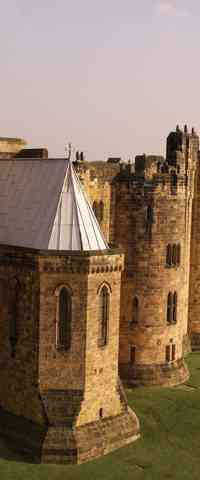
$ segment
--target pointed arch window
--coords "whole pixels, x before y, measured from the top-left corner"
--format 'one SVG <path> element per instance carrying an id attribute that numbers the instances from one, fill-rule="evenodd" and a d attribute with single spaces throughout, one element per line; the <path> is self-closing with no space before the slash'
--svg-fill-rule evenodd
<path id="1" fill-rule="evenodd" d="M 71 292 L 64 286 L 59 290 L 58 301 L 58 307 L 57 330 L 57 336 L 56 343 L 58 348 L 65 350 L 69 350 L 71 346 L 72 328 L 72 299 Z"/>
<path id="2" fill-rule="evenodd" d="M 105 346 L 108 342 L 108 337 L 109 317 L 110 296 L 109 292 L 108 287 L 104 285 L 101 289 L 99 295 L 99 340 L 98 342 L 99 346 Z"/>

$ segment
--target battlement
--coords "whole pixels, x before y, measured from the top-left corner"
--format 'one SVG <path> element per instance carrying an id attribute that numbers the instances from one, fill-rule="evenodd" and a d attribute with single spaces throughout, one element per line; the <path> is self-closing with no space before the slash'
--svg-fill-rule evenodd
<path id="1" fill-rule="evenodd" d="M 185 125 L 183 130 L 180 129 L 178 125 L 176 128 L 176 131 L 172 131 L 167 138 L 166 155 L 166 159 L 169 165 L 175 166 L 181 163 L 185 163 L 185 169 L 187 170 L 190 166 L 191 160 L 195 161 L 197 159 L 199 148 L 199 138 L 194 129 L 194 128 L 191 129 L 191 133 L 189 133 L 187 125 Z"/>

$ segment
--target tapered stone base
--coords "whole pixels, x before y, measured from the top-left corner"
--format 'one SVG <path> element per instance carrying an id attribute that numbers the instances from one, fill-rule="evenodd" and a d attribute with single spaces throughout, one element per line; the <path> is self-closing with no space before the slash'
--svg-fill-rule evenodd
<path id="1" fill-rule="evenodd" d="M 134 441 L 140 436 L 139 429 L 139 422 L 136 416 L 132 410 L 128 408 L 127 411 L 122 414 L 115 417 L 106 418 L 71 430 L 66 427 L 49 427 L 43 446 L 42 451 L 41 461 L 45 463 L 80 463 L 97 458 Z"/>
<path id="2" fill-rule="evenodd" d="M 189 371 L 185 362 L 183 358 L 176 361 L 164 364 L 154 365 L 156 364 L 151 365 L 123 364 L 120 365 L 120 375 L 124 385 L 129 387 L 144 386 L 158 385 L 163 386 L 174 386 L 185 382 L 189 377 Z"/>
<path id="3" fill-rule="evenodd" d="M 58 463 L 62 464 L 71 463 L 81 463 L 104 455 L 112 451 L 128 444 L 136 440 L 140 436 L 139 427 L 139 422 L 134 412 L 128 407 L 122 414 L 115 417 L 105 418 L 95 422 L 79 427 L 55 426 L 39 426 L 21 417 L 19 417 L 0 409 L 0 436 L 7 439 L 13 449 L 17 452 L 22 454 L 25 459 L 39 463 Z"/>
<path id="4" fill-rule="evenodd" d="M 200 333 L 199 333 L 196 332 L 191 334 L 191 347 L 193 352 L 198 351 L 200 351 Z"/>

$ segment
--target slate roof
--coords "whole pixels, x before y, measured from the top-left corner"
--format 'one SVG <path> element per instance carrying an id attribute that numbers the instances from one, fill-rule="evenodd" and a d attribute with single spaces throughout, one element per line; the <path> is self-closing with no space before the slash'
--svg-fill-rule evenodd
<path id="1" fill-rule="evenodd" d="M 71 164 L 65 159 L 51 159 L 47 160 L 29 159 L 7 159 L 0 161 L 0 243 L 42 249 L 71 250 L 103 250 L 108 248 L 107 244 L 102 235 L 100 228 L 81 184 Z"/>

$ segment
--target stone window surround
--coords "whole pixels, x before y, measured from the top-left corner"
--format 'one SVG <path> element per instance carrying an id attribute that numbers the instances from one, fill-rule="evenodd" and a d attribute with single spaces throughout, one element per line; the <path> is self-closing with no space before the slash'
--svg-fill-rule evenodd
<path id="1" fill-rule="evenodd" d="M 166 251 L 166 267 L 170 268 L 175 267 L 179 267 L 181 262 L 181 244 L 179 243 L 175 243 L 171 244 L 167 244 Z"/>
<path id="2" fill-rule="evenodd" d="M 71 348 L 66 349 L 64 346 L 59 344 L 59 331 L 60 313 L 60 303 L 59 301 L 60 297 L 60 293 L 63 288 L 65 288 L 69 293 L 71 297 L 71 321 L 72 323 L 73 315 L 73 301 L 72 303 L 73 292 L 71 288 L 68 284 L 64 283 L 62 283 L 57 286 L 54 292 L 54 294 L 56 298 L 56 333 L 55 331 L 56 342 L 55 340 L 56 349 L 60 351 L 65 351 L 65 352 Z"/>
<path id="3" fill-rule="evenodd" d="M 173 325 L 177 323 L 177 310 L 178 300 L 178 296 L 176 291 L 172 292 L 171 291 L 168 293 L 167 300 L 167 324 L 169 325 Z"/>
<path id="4" fill-rule="evenodd" d="M 98 288 L 97 292 L 99 305 L 98 306 L 99 316 L 98 314 L 99 322 L 98 342 L 98 347 L 103 348 L 104 348 L 108 345 L 109 341 L 109 323 L 110 313 L 111 297 L 112 291 L 111 287 L 108 283 L 104 281 Z M 101 293 L 104 288 L 106 288 L 108 293 L 108 303 L 106 307 L 107 311 L 106 316 L 107 314 L 106 323 L 106 329 L 105 338 L 103 338 L 102 333 L 102 318 L 100 318 L 100 297 Z"/>
<path id="5" fill-rule="evenodd" d="M 175 361 L 176 357 L 176 345 L 173 343 L 169 343 L 171 344 L 166 345 L 165 350 L 165 360 L 167 363 L 171 363 L 171 362 Z"/>

